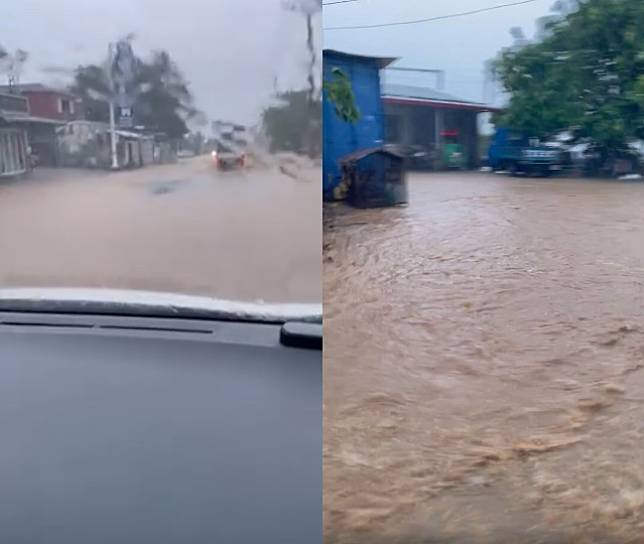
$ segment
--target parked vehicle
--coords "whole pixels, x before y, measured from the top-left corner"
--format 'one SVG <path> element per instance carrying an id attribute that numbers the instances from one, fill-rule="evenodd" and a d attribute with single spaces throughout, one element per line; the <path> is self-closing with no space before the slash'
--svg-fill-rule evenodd
<path id="1" fill-rule="evenodd" d="M 435 169 L 436 154 L 432 147 L 420 145 L 410 145 L 406 146 L 390 145 L 385 146 L 385 147 L 405 157 L 406 167 L 411 170 L 415 170 L 426 171 Z"/>
<path id="2" fill-rule="evenodd" d="M 443 137 L 444 141 L 442 148 L 442 158 L 443 166 L 448 169 L 453 169 L 464 170 L 466 166 L 466 155 L 464 147 L 458 140 L 458 131 L 445 131 L 440 135 Z"/>
<path id="3" fill-rule="evenodd" d="M 505 170 L 514 175 L 520 173 L 548 176 L 562 170 L 564 160 L 560 150 L 543 144 L 536 138 L 531 138 L 524 134 L 505 128 L 498 128 L 492 139 L 488 154 L 489 166 L 495 170 Z"/>
<path id="4" fill-rule="evenodd" d="M 177 152 L 177 157 L 180 158 L 191 158 L 195 156 L 195 152 L 193 150 L 187 149 L 182 149 Z"/>

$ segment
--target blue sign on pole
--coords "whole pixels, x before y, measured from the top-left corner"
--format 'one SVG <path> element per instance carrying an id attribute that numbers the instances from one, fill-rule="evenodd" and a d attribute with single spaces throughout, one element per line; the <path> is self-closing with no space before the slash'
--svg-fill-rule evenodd
<path id="1" fill-rule="evenodd" d="M 132 108 L 128 107 L 119 107 L 118 123 L 121 128 L 131 128 L 133 125 L 133 112 Z"/>

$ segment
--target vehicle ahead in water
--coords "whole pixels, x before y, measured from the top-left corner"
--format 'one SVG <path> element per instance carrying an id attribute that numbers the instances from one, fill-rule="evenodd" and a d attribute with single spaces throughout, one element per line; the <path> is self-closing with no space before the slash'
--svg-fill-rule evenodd
<path id="1" fill-rule="evenodd" d="M 281 544 L 322 543 L 322 337 L 321 304 L 253 304 L 166 293 L 81 289 L 0 289 L 0 411 L 4 442 L 0 466 L 2 509 L 0 513 L 0 542 L 42 542 L 68 544 L 132 542 L 143 543 L 261 543 Z"/>
<path id="2" fill-rule="evenodd" d="M 522 133 L 513 131 L 507 128 L 498 128 L 492 139 L 488 154 L 489 166 L 494 170 L 505 170 L 514 175 L 518 173 L 535 174 L 548 176 L 563 169 L 564 157 L 560 150 L 540 143 L 538 139 L 529 137 Z"/>
<path id="3" fill-rule="evenodd" d="M 237 146 L 231 143 L 226 143 L 219 141 L 216 146 L 216 149 L 212 151 L 212 156 L 214 164 L 219 170 L 228 170 L 240 168 L 244 168 L 246 161 L 246 157 L 245 150 L 241 149 Z"/>

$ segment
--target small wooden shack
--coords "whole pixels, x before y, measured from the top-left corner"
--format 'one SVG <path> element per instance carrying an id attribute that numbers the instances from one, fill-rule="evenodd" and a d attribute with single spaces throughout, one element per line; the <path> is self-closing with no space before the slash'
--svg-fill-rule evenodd
<path id="1" fill-rule="evenodd" d="M 348 202 L 353 206 L 360 208 L 383 207 L 407 204 L 408 198 L 404 162 L 404 157 L 392 150 L 382 147 L 376 147 L 355 152 L 346 156 L 341 160 L 343 180 L 343 184 L 347 191 Z"/>

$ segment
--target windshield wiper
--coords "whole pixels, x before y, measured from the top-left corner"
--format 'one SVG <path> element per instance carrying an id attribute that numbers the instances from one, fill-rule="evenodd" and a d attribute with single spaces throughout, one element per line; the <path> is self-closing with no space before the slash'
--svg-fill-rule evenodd
<path id="1" fill-rule="evenodd" d="M 317 350 L 323 350 L 323 328 L 321 323 L 289 321 L 282 326 L 280 332 L 280 342 L 285 346 Z"/>
<path id="2" fill-rule="evenodd" d="M 0 289 L 0 310 L 27 312 L 115 315 L 147 317 L 158 317 L 256 322 L 281 324 L 290 321 L 309 323 L 322 323 L 322 304 L 281 303 L 277 304 L 260 302 L 252 303 L 178 294 L 106 289 L 76 289 L 54 288 L 50 289 L 28 288 L 18 289 Z"/>

